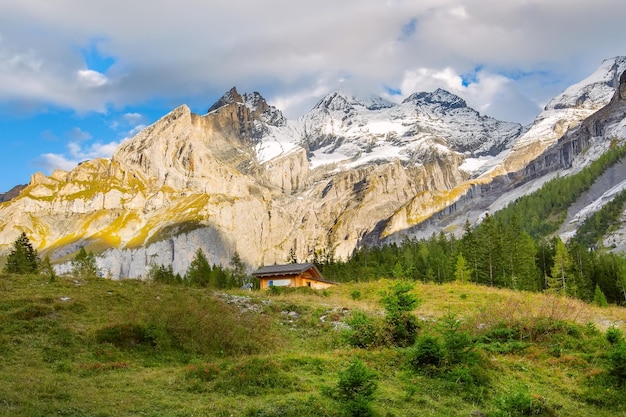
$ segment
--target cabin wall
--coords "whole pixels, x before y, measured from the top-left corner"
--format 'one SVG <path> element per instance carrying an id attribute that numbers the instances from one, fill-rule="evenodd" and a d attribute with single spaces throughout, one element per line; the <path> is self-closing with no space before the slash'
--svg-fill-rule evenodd
<path id="1" fill-rule="evenodd" d="M 273 286 L 286 287 L 309 287 L 315 289 L 325 289 L 330 287 L 334 284 L 318 281 L 316 276 L 309 269 L 301 274 L 296 276 L 269 277 L 259 278 L 260 284 L 260 289 L 264 290 L 270 287 L 270 283 L 271 281 Z"/>

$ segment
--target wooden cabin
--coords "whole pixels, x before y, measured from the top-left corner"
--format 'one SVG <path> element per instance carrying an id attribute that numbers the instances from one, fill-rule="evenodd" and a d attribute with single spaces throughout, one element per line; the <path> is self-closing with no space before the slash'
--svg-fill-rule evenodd
<path id="1" fill-rule="evenodd" d="M 266 289 L 273 286 L 280 287 L 309 287 L 315 289 L 325 289 L 337 284 L 323 278 L 317 267 L 312 263 L 293 263 L 288 264 L 264 266 L 251 274 L 260 280 L 260 289 Z"/>

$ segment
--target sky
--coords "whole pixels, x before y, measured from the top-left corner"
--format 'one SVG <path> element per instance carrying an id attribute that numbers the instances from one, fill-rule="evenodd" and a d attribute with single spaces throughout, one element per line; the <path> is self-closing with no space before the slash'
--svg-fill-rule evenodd
<path id="1" fill-rule="evenodd" d="M 40 171 L 48 175 L 55 169 L 70 170 L 84 160 L 110 156 L 118 145 L 183 103 L 201 115 L 234 85 L 240 93 L 257 91 L 292 120 L 304 114 L 324 95 L 339 90 L 359 95 L 377 94 L 397 102 L 415 92 L 443 88 L 458 95 L 481 114 L 528 125 L 551 98 L 592 73 L 605 59 L 626 54 L 625 2 L 621 0 L 352 0 L 248 0 L 228 1 L 206 0 L 99 1 L 83 0 L 1 0 L 0 5 L 0 144 L 0 192 L 28 182 L 33 173 Z"/>

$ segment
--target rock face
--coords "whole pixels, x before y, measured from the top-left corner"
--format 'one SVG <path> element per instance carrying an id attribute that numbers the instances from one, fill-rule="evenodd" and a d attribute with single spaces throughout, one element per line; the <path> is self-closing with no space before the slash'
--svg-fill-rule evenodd
<path id="1" fill-rule="evenodd" d="M 593 146 L 600 150 L 611 139 L 624 140 L 626 133 L 623 114 L 625 58 L 606 61 L 596 74 L 554 99 L 526 132 L 517 124 L 497 121 L 470 109 L 462 99 L 443 90 L 413 94 L 397 105 L 380 98 L 358 98 L 338 92 L 327 95 L 307 114 L 296 120 L 286 120 L 278 109 L 268 104 L 258 93 L 240 95 L 233 87 L 203 115 L 193 114 L 187 106 L 181 106 L 118 147 L 111 159 L 89 160 L 69 172 L 56 171 L 51 175 L 34 174 L 29 185 L 10 201 L 0 204 L 0 245 L 6 249 L 25 230 L 40 252 L 49 255 L 60 273 L 70 268 L 67 262 L 83 245 L 96 253 L 99 267 L 111 278 L 142 278 L 151 264 L 173 265 L 174 272 L 184 274 L 199 247 L 211 263 L 226 265 L 236 251 L 252 269 L 262 264 L 286 261 L 291 251 L 302 261 L 318 255 L 349 256 L 358 246 L 398 240 L 444 226 L 455 213 L 461 218 L 471 211 L 477 216 L 514 187 L 513 179 L 521 185 L 555 172 L 587 163 L 579 155 Z"/>

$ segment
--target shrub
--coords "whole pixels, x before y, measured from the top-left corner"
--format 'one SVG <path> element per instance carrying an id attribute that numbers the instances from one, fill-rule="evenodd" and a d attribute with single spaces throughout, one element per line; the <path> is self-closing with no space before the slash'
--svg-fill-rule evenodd
<path id="1" fill-rule="evenodd" d="M 474 343 L 466 331 L 461 330 L 461 322 L 455 315 L 447 314 L 438 323 L 438 329 L 442 336 L 446 355 L 446 359 L 449 364 L 456 364 L 466 362 L 470 359 L 470 351 Z"/>
<path id="2" fill-rule="evenodd" d="M 616 345 L 623 341 L 624 335 L 623 337 L 623 332 L 618 328 L 614 326 L 612 326 L 607 329 L 606 334 L 606 338 L 608 342 L 612 345 Z"/>
<path id="3" fill-rule="evenodd" d="M 419 330 L 419 324 L 416 317 L 411 313 L 406 312 L 402 313 L 391 314 L 385 317 L 384 323 L 386 332 L 388 336 L 388 339 L 393 346 L 404 347 L 411 346 L 415 341 L 415 339 Z"/>
<path id="4" fill-rule="evenodd" d="M 397 346 L 404 347 L 412 345 L 419 329 L 419 325 L 417 319 L 411 312 L 419 305 L 420 300 L 409 292 L 413 289 L 413 284 L 407 281 L 399 281 L 390 287 L 390 291 L 385 294 L 381 300 L 386 312 L 385 321 L 385 330 L 392 345 Z"/>
<path id="5" fill-rule="evenodd" d="M 609 356 L 609 373 L 617 379 L 617 384 L 621 386 L 626 385 L 626 342 L 620 342 L 614 347 Z"/>
<path id="6" fill-rule="evenodd" d="M 408 352 L 408 360 L 410 365 L 415 371 L 422 372 L 426 374 L 433 374 L 439 371 L 439 367 L 443 362 L 445 357 L 445 353 L 442 345 L 437 337 L 426 334 L 419 337 L 413 347 Z"/>
<path id="7" fill-rule="evenodd" d="M 91 251 L 87 252 L 83 246 L 71 261 L 72 269 L 72 273 L 75 277 L 83 279 L 88 278 L 92 278 L 98 276 L 100 272 L 97 266 L 96 261 L 95 255 Z"/>
<path id="8" fill-rule="evenodd" d="M 373 416 L 373 412 L 370 405 L 377 387 L 376 379 L 376 374 L 368 368 L 359 360 L 353 360 L 346 369 L 339 372 L 339 377 L 335 392 L 335 396 L 342 404 L 342 409 L 348 416 L 361 417 Z"/>
<path id="9" fill-rule="evenodd" d="M 380 344 L 379 331 L 377 324 L 372 318 L 365 313 L 360 311 L 354 311 L 346 321 L 346 322 L 350 327 L 350 329 L 346 331 L 347 342 L 353 347 L 368 348 L 376 346 Z"/>

